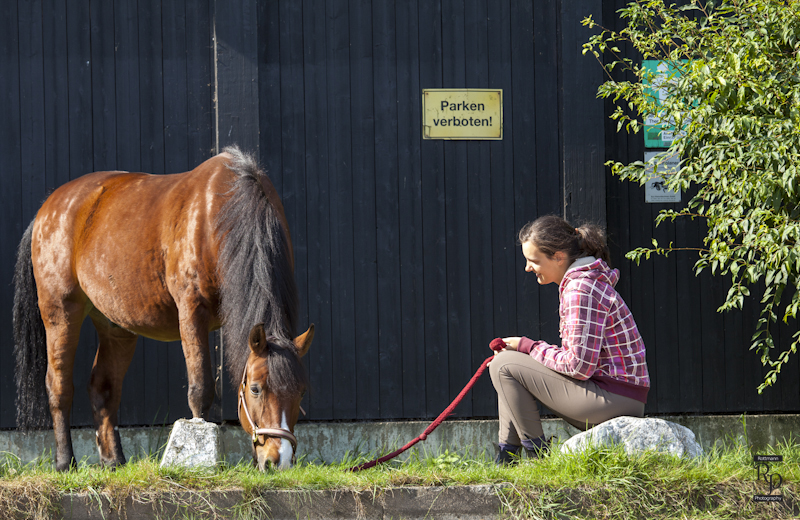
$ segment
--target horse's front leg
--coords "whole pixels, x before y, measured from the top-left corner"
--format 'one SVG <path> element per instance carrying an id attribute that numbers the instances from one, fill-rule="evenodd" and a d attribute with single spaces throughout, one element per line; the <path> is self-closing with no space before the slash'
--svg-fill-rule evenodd
<path id="1" fill-rule="evenodd" d="M 122 383 L 134 355 L 137 339 L 137 335 L 113 325 L 103 316 L 98 314 L 90 316 L 98 332 L 99 342 L 89 384 L 89 392 L 96 432 L 96 440 L 101 464 L 112 468 L 126 463 L 126 459 L 122 449 L 118 426 L 118 413 L 121 400 Z"/>
<path id="2" fill-rule="evenodd" d="M 207 419 L 209 411 L 212 405 L 215 393 L 208 340 L 209 328 L 208 312 L 201 306 L 191 307 L 187 306 L 179 310 L 180 322 L 180 330 L 183 352 L 186 360 L 188 380 L 188 402 L 194 418 L 200 418 Z"/>

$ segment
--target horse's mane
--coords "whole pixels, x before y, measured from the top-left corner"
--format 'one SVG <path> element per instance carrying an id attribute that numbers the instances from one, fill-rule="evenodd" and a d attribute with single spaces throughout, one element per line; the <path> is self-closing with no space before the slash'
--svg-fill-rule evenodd
<path id="1" fill-rule="evenodd" d="M 260 181 L 261 173 L 254 158 L 237 147 L 228 147 L 223 151 L 233 156 L 226 164 L 235 175 L 231 187 L 230 196 L 217 217 L 217 236 L 221 241 L 217 270 L 220 280 L 220 311 L 223 327 L 224 355 L 233 385 L 240 381 L 249 354 L 248 339 L 252 326 L 262 322 L 270 345 L 268 360 L 269 378 L 268 385 L 273 391 L 281 393 L 297 393 L 306 383 L 306 376 L 293 342 L 297 328 L 298 296 L 291 262 L 290 246 L 278 212 L 269 202 Z"/>

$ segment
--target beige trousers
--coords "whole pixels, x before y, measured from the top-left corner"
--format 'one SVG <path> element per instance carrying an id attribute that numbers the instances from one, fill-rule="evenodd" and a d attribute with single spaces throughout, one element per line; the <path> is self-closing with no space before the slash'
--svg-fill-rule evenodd
<path id="1" fill-rule="evenodd" d="M 499 421 L 499 443 L 519 446 L 523 438 L 534 439 L 543 435 L 538 403 L 542 404 L 569 423 L 582 430 L 619 416 L 643 417 L 644 403 L 634 399 L 608 392 L 598 387 L 594 382 L 574 379 L 549 369 L 528 355 L 515 351 L 501 351 L 488 366 L 491 378 L 498 395 Z"/>

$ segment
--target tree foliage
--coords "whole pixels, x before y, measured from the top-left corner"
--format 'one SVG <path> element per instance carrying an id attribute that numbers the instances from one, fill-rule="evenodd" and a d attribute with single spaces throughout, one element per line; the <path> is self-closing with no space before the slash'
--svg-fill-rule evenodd
<path id="1" fill-rule="evenodd" d="M 800 332 L 794 332 L 789 345 L 777 349 L 769 326 L 781 318 L 795 329 L 800 302 L 800 186 L 797 169 L 800 164 L 800 2 L 773 0 L 721 0 L 711 3 L 665 4 L 663 0 L 638 0 L 618 11 L 627 26 L 618 31 L 606 30 L 587 17 L 582 23 L 599 30 L 583 48 L 604 61 L 609 80 L 599 87 L 598 96 L 614 100 L 615 110 L 611 117 L 618 122 L 617 130 L 639 131 L 648 113 L 683 130 L 669 149 L 681 157 L 680 169 L 669 176 L 658 170 L 659 158 L 652 164 L 670 189 L 695 193 L 680 211 L 662 210 L 655 221 L 659 224 L 679 218 L 702 219 L 708 227 L 694 269 L 697 274 L 706 269 L 731 281 L 726 300 L 719 311 L 741 308 L 751 289 L 760 294 L 760 318 L 751 342 L 769 371 L 758 392 L 777 381 L 778 373 L 800 344 Z M 677 73 L 660 87 L 668 92 L 660 102 L 647 84 L 658 80 L 640 64 L 638 57 L 670 63 Z M 610 161 L 613 174 L 643 184 L 651 174 L 641 160 L 628 164 Z M 661 246 L 654 241 L 652 248 L 639 248 L 626 255 L 635 261 L 684 248 L 677 245 Z M 640 57 L 625 56 L 619 49 L 627 44 L 639 52 Z M 617 81 L 626 74 L 635 81 Z"/>

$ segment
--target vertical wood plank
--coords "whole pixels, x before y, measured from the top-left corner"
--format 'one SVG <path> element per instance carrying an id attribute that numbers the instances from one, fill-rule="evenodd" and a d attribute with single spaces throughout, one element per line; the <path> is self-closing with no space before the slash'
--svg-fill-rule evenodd
<path id="1" fill-rule="evenodd" d="M 503 98 L 512 105 L 505 113 L 514 112 L 512 132 L 514 152 L 513 163 L 514 185 L 514 236 L 525 223 L 535 220 L 540 214 L 536 190 L 536 158 L 538 153 L 536 127 L 536 113 L 535 96 L 531 96 L 530 88 L 535 82 L 534 72 L 528 65 L 535 62 L 533 20 L 533 6 L 528 2 L 511 0 L 511 46 L 512 88 Z M 519 250 L 515 247 L 514 254 L 517 295 L 517 320 L 515 331 L 511 335 L 527 336 L 535 340 L 542 339 L 554 343 L 557 338 L 543 337 L 540 322 L 544 318 L 540 309 L 540 299 L 545 299 L 535 278 L 524 271 L 525 262 Z"/>
<path id="2" fill-rule="evenodd" d="M 446 141 L 444 148 L 445 186 L 445 228 L 447 281 L 448 373 L 450 399 L 454 399 L 471 375 L 471 357 L 469 348 L 471 335 L 470 294 L 471 281 L 469 275 L 469 235 L 467 141 Z M 443 83 L 447 88 L 466 88 L 466 44 L 464 3 L 454 0 L 442 0 Z M 454 416 L 467 417 L 472 414 L 472 402 L 466 399 L 454 410 Z"/>
<path id="3" fill-rule="evenodd" d="M 380 366 L 380 417 L 385 419 L 402 417 L 403 378 L 402 374 L 403 360 L 401 341 L 401 303 L 400 288 L 397 282 L 400 278 L 399 243 L 399 203 L 398 190 L 399 182 L 397 136 L 397 71 L 395 63 L 397 58 L 395 15 L 388 5 L 373 5 L 373 56 L 375 123 L 375 156 L 380 165 L 376 177 L 378 300 Z"/>
<path id="4" fill-rule="evenodd" d="M 258 64 L 259 134 L 259 148 L 262 165 L 279 194 L 283 195 L 283 175 L 281 157 L 282 142 L 281 97 L 281 85 L 280 4 L 279 0 L 270 0 L 257 3 L 258 21 Z"/>
<path id="5" fill-rule="evenodd" d="M 750 367 L 746 367 L 747 350 L 741 347 L 745 329 L 742 310 L 731 310 L 722 315 L 724 326 L 725 368 L 726 374 L 725 381 L 726 411 L 745 410 L 745 396 L 746 390 L 743 382 Z M 725 277 L 726 286 L 730 286 L 730 277 Z"/>
<path id="6" fill-rule="evenodd" d="M 114 51 L 115 42 L 114 35 L 114 17 L 115 5 L 110 2 L 91 2 L 90 6 L 91 20 L 91 56 L 92 102 L 93 171 L 112 170 L 117 169 L 116 100 L 116 85 Z"/>
<path id="7" fill-rule="evenodd" d="M 533 26 L 533 41 L 532 66 L 520 61 L 515 68 L 515 78 L 519 67 L 528 76 L 533 87 L 533 99 L 525 99 L 524 103 L 532 109 L 531 117 L 534 130 L 532 136 L 535 141 L 535 151 L 531 160 L 531 182 L 535 184 L 534 193 L 528 195 L 536 200 L 536 217 L 551 214 L 563 214 L 562 202 L 563 198 L 560 152 L 563 145 L 558 129 L 560 92 L 559 81 L 561 64 L 558 58 L 559 21 L 557 0 L 546 0 L 535 5 L 532 13 L 525 12 L 524 18 L 526 25 L 532 14 Z M 539 337 L 557 344 L 559 336 L 558 295 L 557 285 L 538 286 L 533 276 L 522 274 L 528 283 L 536 287 L 529 298 L 538 296 Z M 529 51 L 525 43 L 526 56 Z"/>
<path id="8" fill-rule="evenodd" d="M 303 5 L 303 18 L 305 97 L 305 143 L 308 148 L 305 158 L 305 167 L 307 183 L 307 232 L 309 252 L 308 271 L 308 284 L 312 295 L 309 302 L 309 313 L 318 325 L 314 349 L 308 354 L 311 378 L 314 382 L 315 391 L 311 396 L 311 408 L 315 419 L 334 419 L 332 359 L 331 265 L 330 179 L 329 164 L 329 131 L 327 125 L 329 107 L 327 103 L 326 22 L 326 10 L 307 0 Z"/>
<path id="9" fill-rule="evenodd" d="M 763 380 L 763 373 L 760 358 L 755 351 L 749 349 L 759 316 L 758 303 L 764 290 L 763 283 L 758 286 L 751 288 L 751 297 L 745 299 L 742 315 L 743 323 L 741 340 L 735 345 L 744 352 L 745 360 L 745 367 L 741 384 L 743 388 L 745 404 L 743 410 L 748 412 L 764 410 L 764 403 L 763 394 L 758 394 L 757 389 Z"/>
<path id="10" fill-rule="evenodd" d="M 0 249 L 0 275 L 10 289 L 16 260 L 16 248 L 31 218 L 25 220 L 22 207 L 23 177 L 21 150 L 20 60 L 19 23 L 17 2 L 11 2 L 0 19 L 0 56 L 0 120 L 4 122 L 0 127 L 0 152 L 4 158 L 0 166 L 3 188 L 0 192 L 0 240 L 9 246 Z M 14 362 L 4 361 L 0 365 L 0 407 L 4 411 L 0 416 L 0 428 L 12 428 L 16 427 L 15 406 Z M 6 291 L 4 298 L 0 298 L 0 324 L 7 333 L 0 335 L 0 349 L 6 353 L 5 360 L 10 360 L 15 345 L 12 333 L 13 289 Z"/>
<path id="11" fill-rule="evenodd" d="M 189 170 L 187 129 L 188 125 L 188 104 L 186 95 L 188 86 L 186 62 L 187 49 L 186 42 L 186 20 L 187 6 L 185 0 L 171 0 L 162 4 L 163 52 L 163 76 L 165 148 L 165 166 L 168 173 L 175 173 Z"/>
<path id="12" fill-rule="evenodd" d="M 800 371 L 800 356 L 796 353 L 790 355 L 789 361 L 784 365 L 779 376 L 780 384 L 780 395 L 776 392 L 775 401 L 772 402 L 774 409 L 795 410 L 800 409 Z M 797 332 L 797 320 L 790 320 L 788 324 L 781 322 L 781 337 L 780 352 L 788 350 Z M 747 360 L 746 371 L 755 372 L 750 368 L 758 362 L 754 352 L 747 350 Z M 753 334 L 744 334 L 742 349 L 749 349 L 748 341 Z M 758 385 L 749 385 L 745 390 L 751 395 L 757 395 L 755 389 Z M 787 301 L 791 301 L 792 291 L 788 291 Z"/>
<path id="13" fill-rule="evenodd" d="M 725 394 L 726 376 L 724 364 L 725 356 L 724 331 L 724 324 L 723 317 L 715 310 L 724 302 L 724 295 L 719 278 L 711 276 L 707 269 L 700 278 L 700 294 L 702 329 L 701 333 L 702 341 L 702 359 L 704 375 L 702 382 L 703 410 L 707 413 L 718 413 L 727 411 L 725 403 Z"/>
<path id="14" fill-rule="evenodd" d="M 162 50 L 163 45 L 162 30 L 162 11 L 161 0 L 137 0 L 137 9 L 139 16 L 138 30 L 139 58 L 139 80 L 140 110 L 139 114 L 141 134 L 140 160 L 142 171 L 150 173 L 166 173 L 164 161 L 164 94 Z"/>
<path id="15" fill-rule="evenodd" d="M 492 238 L 491 242 L 492 258 L 492 274 L 493 328 L 489 338 L 484 339 L 485 344 L 495 337 L 505 337 L 517 334 L 517 293 L 516 276 L 518 253 L 516 238 L 514 167 L 514 115 L 513 104 L 511 24 L 512 13 L 510 0 L 489 0 L 490 15 L 488 21 L 488 31 L 491 36 L 488 43 L 489 65 L 490 88 L 499 88 L 503 90 L 504 101 L 503 116 L 504 124 L 502 141 L 490 142 L 491 164 L 491 212 Z M 494 407 L 490 415 L 496 413 L 496 394 L 492 388 L 490 394 L 494 399 Z"/>
<path id="16" fill-rule="evenodd" d="M 255 0 L 216 0 L 214 14 L 215 18 L 214 33 L 215 41 L 217 112 L 217 124 L 216 135 L 219 152 L 227 145 L 238 144 L 240 148 L 259 157 L 259 126 L 258 71 L 257 9 Z M 165 33 L 166 39 L 170 33 Z"/>
<path id="17" fill-rule="evenodd" d="M 350 24 L 350 69 L 352 145 L 353 192 L 354 266 L 356 274 L 354 289 L 356 344 L 360 346 L 356 364 L 357 410 L 356 419 L 372 419 L 380 417 L 380 350 L 375 340 L 379 337 L 377 264 L 376 175 L 375 148 L 374 144 L 375 126 L 373 71 L 372 4 L 371 0 L 351 0 L 349 7 Z"/>
<path id="18" fill-rule="evenodd" d="M 436 416 L 449 404 L 448 343 L 448 308 L 447 295 L 446 246 L 444 238 L 446 232 L 445 214 L 444 143 L 436 140 L 428 140 L 421 143 L 422 207 L 423 216 L 424 280 L 426 373 L 427 407 L 427 416 Z M 422 89 L 443 87 L 442 72 L 443 65 L 442 20 L 441 4 L 437 2 L 421 2 L 419 6 L 420 62 L 420 84 Z"/>
<path id="19" fill-rule="evenodd" d="M 44 125 L 45 137 L 44 149 L 45 161 L 45 191 L 48 193 L 69 180 L 69 113 L 67 40 L 66 5 L 65 0 L 46 0 L 43 4 L 43 41 L 45 58 L 44 63 L 45 113 Z"/>
<path id="20" fill-rule="evenodd" d="M 492 254 L 492 206 L 491 187 L 493 175 L 492 169 L 490 141 L 477 141 L 468 143 L 468 164 L 467 168 L 469 248 L 468 258 L 469 264 L 471 332 L 468 344 L 470 348 L 470 371 L 474 372 L 491 352 L 486 345 L 492 338 L 493 301 Z M 489 73 L 489 43 L 491 36 L 488 27 L 490 13 L 487 0 L 474 0 L 466 2 L 464 32 L 465 36 L 466 84 L 469 88 L 494 88 Z M 471 392 L 472 415 L 486 416 L 495 412 L 496 396 L 490 378 L 481 378 Z M 457 386 L 463 387 L 466 381 L 459 381 Z"/>
<path id="21" fill-rule="evenodd" d="M 570 222 L 591 221 L 605 228 L 605 172 L 603 164 L 604 150 L 603 103 L 595 98 L 597 89 L 603 79 L 601 70 L 590 55 L 582 56 L 582 44 L 587 41 L 591 32 L 580 24 L 581 19 L 590 15 L 602 25 L 602 0 L 560 1 L 560 23 L 561 29 L 560 48 L 561 70 L 561 107 L 560 128 L 562 140 L 562 157 L 564 181 L 564 216 Z"/>
<path id="22" fill-rule="evenodd" d="M 422 226 L 421 155 L 421 110 L 419 62 L 418 4 L 416 0 L 396 4 L 397 64 L 398 139 L 399 205 L 399 239 L 401 311 L 401 336 L 403 384 L 403 417 L 424 417 L 426 413 L 426 360 L 424 323 L 425 319 L 423 272 L 424 259 Z"/>
<path id="23" fill-rule="evenodd" d="M 698 332 L 702 326 L 700 319 L 701 311 L 699 298 L 688 296 L 697 290 L 698 281 L 694 275 L 693 267 L 698 257 L 696 253 L 677 253 L 677 280 L 676 293 L 679 299 L 677 307 L 678 330 L 677 343 L 680 366 L 679 381 L 681 396 L 679 407 L 682 413 L 700 412 L 702 403 L 702 395 L 701 391 L 703 378 L 702 347 Z M 700 247 L 702 243 L 699 232 L 701 223 L 679 218 L 675 224 L 675 244 L 685 244 L 689 247 Z M 681 195 L 686 201 L 691 194 L 685 193 Z"/>
<path id="24" fill-rule="evenodd" d="M 632 289 L 628 303 L 646 347 L 646 360 L 651 379 L 651 385 L 645 413 L 660 413 L 660 380 L 657 368 L 658 359 L 657 354 L 655 325 L 656 315 L 654 278 L 657 274 L 652 261 L 643 261 L 637 266 L 633 264 L 630 268 L 630 285 Z M 630 198 L 629 209 L 630 247 L 642 247 L 651 243 L 653 227 L 653 217 L 651 209 L 644 201 L 644 189 L 637 186 L 630 186 L 629 194 Z M 633 157 L 644 160 L 644 143 L 641 133 L 628 137 L 627 143 L 629 158 Z"/>
<path id="25" fill-rule="evenodd" d="M 332 373 L 334 393 L 334 407 L 333 414 L 335 418 L 350 419 L 357 415 L 357 407 L 355 369 L 357 358 L 354 323 L 355 319 L 355 307 L 353 299 L 356 274 L 354 268 L 353 194 L 351 129 L 350 114 L 351 110 L 349 47 L 349 15 L 347 3 L 333 0 L 328 0 L 326 4 L 327 16 L 327 83 L 328 107 L 327 120 L 330 142 L 328 168 L 330 176 L 331 264 L 331 319 Z"/>
<path id="26" fill-rule="evenodd" d="M 214 130 L 214 108 L 213 104 L 214 94 L 214 61 L 212 36 L 212 18 L 213 0 L 200 0 L 188 4 L 186 14 L 186 47 L 187 103 L 188 120 L 187 135 L 188 163 L 192 168 L 215 155 Z"/>
<path id="27" fill-rule="evenodd" d="M 305 30 L 303 24 L 303 4 L 299 2 L 279 3 L 280 21 L 279 29 L 280 47 L 280 102 L 281 131 L 280 152 L 282 168 L 282 198 L 292 237 L 295 260 L 295 277 L 300 298 L 299 323 L 315 322 L 320 325 L 320 316 L 309 314 L 310 302 L 313 297 L 309 289 L 308 276 L 309 249 L 308 245 L 305 152 L 305 124 L 304 111 L 305 89 L 303 63 Z M 316 379 L 311 380 L 312 385 L 303 402 L 304 409 L 308 411 L 307 419 L 315 419 L 315 412 L 311 406 L 311 397 L 330 390 L 318 387 Z M 325 338 L 321 337 L 314 341 L 311 352 L 304 360 L 305 366 L 310 367 L 314 358 L 314 353 Z M 314 249 L 314 262 L 319 253 Z"/>
<path id="28" fill-rule="evenodd" d="M 23 221 L 30 221 L 38 210 L 45 191 L 45 157 L 42 151 L 45 144 L 44 121 L 45 108 L 44 91 L 44 73 L 42 4 L 40 0 L 19 2 L 19 96 L 20 112 L 25 115 L 21 119 L 20 138 L 23 178 Z"/>
<path id="29" fill-rule="evenodd" d="M 665 258 L 661 256 L 652 258 L 654 273 L 654 301 L 655 307 L 654 340 L 656 364 L 653 368 L 659 381 L 659 413 L 673 413 L 680 412 L 681 389 L 680 382 L 680 370 L 683 364 L 680 358 L 680 349 L 678 343 L 678 333 L 677 309 L 678 305 L 676 271 L 676 255 Z M 653 236 L 661 244 L 675 243 L 675 227 L 662 225 L 653 228 Z M 658 211 L 665 206 L 660 204 L 650 204 L 651 220 L 655 221 Z"/>
<path id="30" fill-rule="evenodd" d="M 136 0 L 121 0 L 115 5 L 114 16 L 114 50 L 116 98 L 116 133 L 118 140 L 117 162 L 119 168 L 128 171 L 141 171 L 141 141 L 139 75 L 139 37 L 137 4 Z"/>

